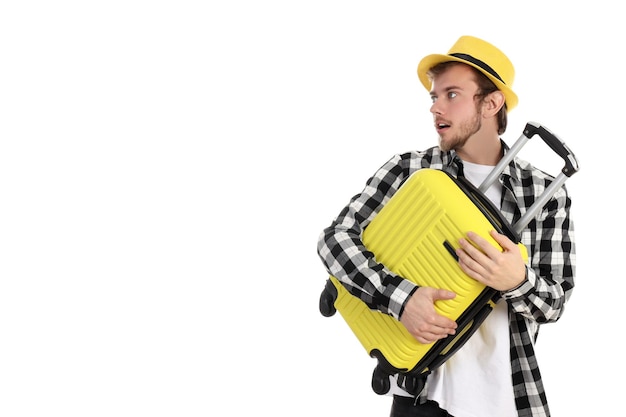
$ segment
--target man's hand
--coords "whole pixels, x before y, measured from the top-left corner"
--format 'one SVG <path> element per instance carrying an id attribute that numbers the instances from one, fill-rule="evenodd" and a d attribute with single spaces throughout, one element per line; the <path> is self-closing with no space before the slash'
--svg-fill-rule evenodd
<path id="1" fill-rule="evenodd" d="M 459 265 L 466 274 L 483 284 L 499 291 L 507 291 L 520 285 L 525 279 L 526 270 L 524 261 L 519 247 L 507 237 L 492 230 L 490 234 L 499 245 L 503 248 L 502 252 L 496 248 L 486 240 L 473 232 L 467 233 L 467 239 L 459 239 L 460 247 L 456 252 L 459 258 Z"/>
<path id="2" fill-rule="evenodd" d="M 444 338 L 455 333 L 457 325 L 456 322 L 448 318 L 437 313 L 434 307 L 435 301 L 452 299 L 456 296 L 455 292 L 427 287 L 419 287 L 408 301 L 400 319 L 401 322 L 414 337 L 421 343 L 428 344 Z"/>

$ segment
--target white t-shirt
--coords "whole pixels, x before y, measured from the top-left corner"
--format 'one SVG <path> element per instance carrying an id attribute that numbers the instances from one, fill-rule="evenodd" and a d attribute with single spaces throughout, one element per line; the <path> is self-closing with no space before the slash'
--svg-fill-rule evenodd
<path id="1" fill-rule="evenodd" d="M 476 332 L 454 355 L 429 376 L 427 398 L 438 402 L 441 407 L 456 417 L 482 417 L 486 416 L 517 417 L 511 378 L 509 328 L 508 312 L 506 302 L 501 299 Z M 464 162 L 464 176 L 478 187 L 494 167 Z M 499 209 L 502 192 L 501 185 L 498 181 L 485 193 Z"/>

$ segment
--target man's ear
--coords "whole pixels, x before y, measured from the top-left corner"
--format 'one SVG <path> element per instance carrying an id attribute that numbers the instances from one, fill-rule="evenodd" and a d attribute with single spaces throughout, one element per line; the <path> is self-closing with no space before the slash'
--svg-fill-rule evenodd
<path id="1" fill-rule="evenodd" d="M 495 116 L 505 104 L 505 99 L 504 95 L 501 91 L 497 90 L 484 97 L 486 98 L 483 103 L 484 107 L 484 111 L 491 116 Z"/>

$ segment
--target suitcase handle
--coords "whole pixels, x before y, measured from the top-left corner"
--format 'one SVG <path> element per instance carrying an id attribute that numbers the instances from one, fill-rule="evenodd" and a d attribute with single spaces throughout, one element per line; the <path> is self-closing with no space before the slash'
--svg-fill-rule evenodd
<path id="1" fill-rule="evenodd" d="M 538 134 L 548 146 L 564 160 L 565 164 L 561 172 L 568 177 L 570 177 L 579 170 L 577 159 L 565 143 L 564 143 L 555 135 L 546 128 L 535 122 L 528 122 L 523 133 L 525 137 L 530 138 L 536 134 Z"/>
<path id="2" fill-rule="evenodd" d="M 546 128 L 535 122 L 528 122 L 525 127 L 522 134 L 509 150 L 498 163 L 479 187 L 480 192 L 485 193 L 489 188 L 495 182 L 511 160 L 512 160 L 526 143 L 529 140 L 535 135 L 539 135 L 548 146 L 564 160 L 565 164 L 560 173 L 544 192 L 526 212 L 514 226 L 515 233 L 520 233 L 536 215 L 563 184 L 566 180 L 579 170 L 578 162 L 575 156 L 564 142 Z"/>

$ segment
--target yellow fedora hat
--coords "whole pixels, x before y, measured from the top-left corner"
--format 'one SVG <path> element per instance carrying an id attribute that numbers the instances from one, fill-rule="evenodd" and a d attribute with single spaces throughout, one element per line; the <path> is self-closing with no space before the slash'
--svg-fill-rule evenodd
<path id="1" fill-rule="evenodd" d="M 426 89 L 430 92 L 431 86 L 431 82 L 427 75 L 428 70 L 438 63 L 449 61 L 458 61 L 469 65 L 477 69 L 487 76 L 497 87 L 504 94 L 507 108 L 510 112 L 518 103 L 518 96 L 512 91 L 512 86 L 514 79 L 515 71 L 511 62 L 505 54 L 493 45 L 481 39 L 471 36 L 461 36 L 449 51 L 447 55 L 437 54 L 428 55 L 420 61 L 417 68 L 417 72 L 419 79 Z"/>

